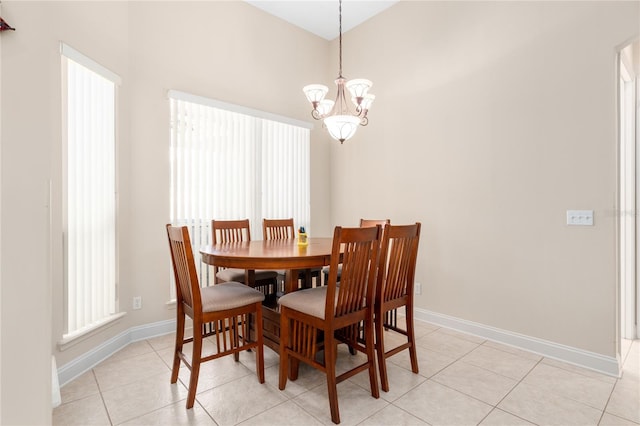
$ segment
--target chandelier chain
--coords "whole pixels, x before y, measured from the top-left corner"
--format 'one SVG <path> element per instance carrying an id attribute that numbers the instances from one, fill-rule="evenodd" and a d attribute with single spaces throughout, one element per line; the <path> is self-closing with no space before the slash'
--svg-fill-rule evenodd
<path id="1" fill-rule="evenodd" d="M 339 77 L 342 78 L 342 0 L 339 0 Z"/>

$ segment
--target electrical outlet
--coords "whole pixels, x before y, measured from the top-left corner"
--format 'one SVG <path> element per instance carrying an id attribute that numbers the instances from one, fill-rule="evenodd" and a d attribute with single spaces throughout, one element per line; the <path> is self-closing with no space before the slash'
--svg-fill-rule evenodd
<path id="1" fill-rule="evenodd" d="M 422 293 L 422 288 L 421 283 L 417 283 L 417 281 L 414 285 L 414 294 L 419 295 L 423 294 Z"/>
<path id="2" fill-rule="evenodd" d="M 142 300 L 141 296 L 135 296 L 137 297 L 133 297 L 133 308 L 134 310 L 138 310 L 142 308 Z"/>
<path id="3" fill-rule="evenodd" d="M 567 210 L 567 225 L 576 226 L 594 226 L 593 210 Z"/>

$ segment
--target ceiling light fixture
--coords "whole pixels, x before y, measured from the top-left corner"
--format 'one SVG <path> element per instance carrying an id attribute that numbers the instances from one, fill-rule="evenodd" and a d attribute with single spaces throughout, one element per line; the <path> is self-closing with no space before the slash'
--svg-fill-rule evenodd
<path id="1" fill-rule="evenodd" d="M 306 85 L 303 90 L 308 100 L 313 105 L 312 117 L 317 120 L 323 119 L 325 126 L 332 137 L 342 143 L 354 135 L 359 125 L 366 126 L 368 122 L 367 113 L 375 97 L 373 94 L 369 94 L 368 91 L 372 85 L 372 81 L 365 79 L 355 79 L 347 81 L 342 75 L 342 0 L 339 0 L 339 75 L 335 82 L 337 86 L 337 95 L 335 101 L 324 99 L 328 91 L 326 86 L 319 84 Z M 350 111 L 345 95 L 345 86 L 349 90 L 352 102 L 355 106 L 355 112 Z"/>

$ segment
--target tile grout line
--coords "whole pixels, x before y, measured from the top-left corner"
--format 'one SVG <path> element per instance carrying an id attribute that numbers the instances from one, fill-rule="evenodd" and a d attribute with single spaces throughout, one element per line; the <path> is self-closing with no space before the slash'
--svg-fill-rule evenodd
<path id="1" fill-rule="evenodd" d="M 91 372 L 93 377 L 95 381 L 99 391 L 100 398 L 102 402 L 104 409 L 110 424 L 111 425 L 113 426 L 114 424 L 112 420 L 111 416 L 105 402 L 102 389 L 99 382 L 96 377 L 94 369 L 92 367 Z"/>
<path id="2" fill-rule="evenodd" d="M 530 423 L 538 424 L 530 420 L 525 419 L 515 414 L 503 409 L 498 407 L 502 401 L 508 397 L 524 380 L 542 361 L 543 358 L 536 362 L 536 364 L 532 366 L 522 378 L 505 394 L 493 407 L 493 408 L 478 424 L 482 423 L 489 415 L 492 412 L 496 409 L 503 411 L 526 421 Z"/>
<path id="3" fill-rule="evenodd" d="M 616 379 L 613 384 L 611 392 L 604 407 L 601 409 L 593 405 L 589 402 L 582 401 L 568 395 L 567 395 L 553 391 L 550 392 L 554 394 L 595 410 L 604 412 L 609 401 L 611 395 L 617 384 L 619 379 Z M 550 368 L 554 368 L 570 374 L 574 374 L 582 377 L 589 380 L 594 380 L 599 382 L 604 385 L 611 385 L 611 383 L 606 382 L 595 377 L 592 377 L 579 372 L 580 371 L 574 371 L 557 366 L 551 364 L 543 363 L 543 365 Z M 545 357 L 541 362 L 548 358 Z"/>
<path id="4" fill-rule="evenodd" d="M 460 361 L 466 364 L 505 378 L 519 382 L 516 385 L 525 377 L 527 376 L 532 369 L 536 367 L 538 363 L 542 361 L 542 359 L 537 361 L 535 365 L 528 370 L 520 379 L 508 376 L 502 373 L 494 371 L 490 369 L 480 365 L 475 364 L 461 358 Z M 515 356 L 524 360 L 528 360 L 527 358 L 521 357 L 517 355 L 508 353 L 504 351 L 503 353 Z M 472 353 L 469 353 L 462 358 L 464 358 Z M 532 358 L 531 361 L 535 361 Z"/>
<path id="5" fill-rule="evenodd" d="M 198 395 L 196 394 L 194 403 L 194 407 L 196 403 L 212 421 L 216 426 L 219 426 L 218 422 L 214 418 L 198 399 Z M 172 366 L 169 366 L 159 353 L 159 349 L 157 349 L 150 344 L 147 338 L 147 343 L 151 346 L 156 355 L 161 359 L 168 368 L 171 374 L 173 370 Z M 171 405 L 184 401 L 185 400 L 181 399 L 165 406 L 152 411 L 157 411 L 161 409 L 165 408 Z M 175 341 L 174 344 L 170 345 L 166 348 L 162 348 L 162 350 L 168 349 L 172 350 L 172 355 L 175 350 Z M 188 390 L 188 385 L 186 387 L 178 375 L 178 379 L 176 383 L 180 382 L 179 383 Z M 150 413 L 146 413 L 145 415 Z"/>
<path id="6" fill-rule="evenodd" d="M 598 426 L 601 423 L 603 418 L 605 414 L 608 414 L 613 416 L 630 422 L 634 424 L 638 424 L 635 421 L 614 413 L 609 413 L 607 412 L 607 408 L 609 404 L 615 390 L 619 383 L 620 379 L 617 379 L 616 382 L 612 388 L 611 392 L 608 398 L 604 408 L 603 407 L 602 413 L 598 422 Z"/>
<path id="7" fill-rule="evenodd" d="M 618 385 L 620 379 L 616 379 L 616 381 L 612 387 L 608 397 L 598 421 L 598 426 L 601 423 L 607 408 L 609 404 L 614 391 Z"/>

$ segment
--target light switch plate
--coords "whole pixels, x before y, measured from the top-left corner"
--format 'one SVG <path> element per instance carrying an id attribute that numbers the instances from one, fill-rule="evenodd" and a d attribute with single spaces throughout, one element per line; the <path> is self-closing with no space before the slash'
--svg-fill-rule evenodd
<path id="1" fill-rule="evenodd" d="M 593 226 L 594 224 L 593 210 L 567 210 L 567 225 L 574 226 Z"/>

